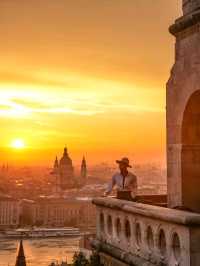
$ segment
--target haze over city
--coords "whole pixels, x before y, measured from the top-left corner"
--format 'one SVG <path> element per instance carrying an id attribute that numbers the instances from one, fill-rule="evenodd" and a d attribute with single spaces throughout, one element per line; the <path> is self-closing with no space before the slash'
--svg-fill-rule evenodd
<path id="1" fill-rule="evenodd" d="M 173 50 L 173 38 L 165 32 L 167 28 L 180 14 L 180 0 L 161 1 L 131 0 L 119 1 L 90 1 L 80 0 L 74 1 L 54 0 L 34 1 L 17 1 L 8 0 L 0 2 L 0 30 L 1 34 L 0 51 L 1 60 L 0 69 L 0 108 L 1 136 L 0 143 L 2 160 L 17 164 L 47 164 L 63 146 L 67 145 L 75 161 L 79 161 L 83 154 L 87 155 L 91 164 L 101 161 L 112 161 L 116 158 L 125 154 L 136 161 L 151 160 L 163 161 L 165 157 L 165 85 L 174 59 Z M 144 142 L 148 135 L 148 141 Z"/>

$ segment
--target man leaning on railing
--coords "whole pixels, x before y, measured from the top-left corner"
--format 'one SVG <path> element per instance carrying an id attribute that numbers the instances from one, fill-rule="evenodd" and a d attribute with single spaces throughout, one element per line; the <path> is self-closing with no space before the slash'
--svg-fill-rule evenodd
<path id="1" fill-rule="evenodd" d="M 114 187 L 116 187 L 117 193 L 117 198 L 127 200 L 136 200 L 137 192 L 137 176 L 132 173 L 128 171 L 128 167 L 129 168 L 133 167 L 129 164 L 129 159 L 125 157 L 120 160 L 118 160 L 115 162 L 119 165 L 119 169 L 120 171 L 114 174 L 111 181 L 108 186 L 104 194 L 104 196 L 108 196 L 112 191 Z"/>

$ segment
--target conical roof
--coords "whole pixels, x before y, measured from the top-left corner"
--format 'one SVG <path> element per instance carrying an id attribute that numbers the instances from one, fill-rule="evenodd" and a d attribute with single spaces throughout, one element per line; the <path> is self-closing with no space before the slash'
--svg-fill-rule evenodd
<path id="1" fill-rule="evenodd" d="M 86 161 L 85 156 L 83 156 L 82 163 L 82 167 L 85 167 L 86 165 Z"/>
<path id="2" fill-rule="evenodd" d="M 54 163 L 54 169 L 59 167 L 59 165 L 57 155 Z"/>
<path id="3" fill-rule="evenodd" d="M 26 261 L 24 251 L 23 245 L 23 241 L 21 239 L 18 252 L 18 256 L 17 257 L 15 266 L 26 266 Z"/>

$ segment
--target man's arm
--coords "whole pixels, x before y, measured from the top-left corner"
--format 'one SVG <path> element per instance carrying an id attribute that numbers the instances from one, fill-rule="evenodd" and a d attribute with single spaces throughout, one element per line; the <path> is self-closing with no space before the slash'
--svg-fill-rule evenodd
<path id="1" fill-rule="evenodd" d="M 106 190 L 104 194 L 106 196 L 107 196 L 112 192 L 113 188 L 114 187 L 116 183 L 115 178 L 115 176 L 112 176 L 112 180 L 110 181 Z"/>
<path id="2" fill-rule="evenodd" d="M 135 196 L 137 195 L 138 189 L 137 178 L 134 174 L 132 180 L 132 181 L 130 185 L 131 185 L 131 189 Z"/>

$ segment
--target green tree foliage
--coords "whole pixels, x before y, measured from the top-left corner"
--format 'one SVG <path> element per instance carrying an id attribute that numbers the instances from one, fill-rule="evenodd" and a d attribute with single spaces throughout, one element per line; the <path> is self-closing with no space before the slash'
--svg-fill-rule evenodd
<path id="1" fill-rule="evenodd" d="M 71 265 L 76 266 L 103 266 L 100 262 L 100 258 L 97 252 L 93 252 L 93 254 L 91 255 L 89 260 L 87 260 L 87 259 L 83 253 L 81 252 L 77 253 L 75 253 L 73 259 L 73 264 Z"/>
<path id="2" fill-rule="evenodd" d="M 93 252 L 93 253 L 90 257 L 90 266 L 103 266 L 100 262 L 100 258 L 97 252 Z"/>
<path id="3" fill-rule="evenodd" d="M 81 252 L 77 253 L 75 253 L 73 259 L 73 264 L 71 265 L 76 266 L 90 266 L 89 262 L 86 258 L 84 254 Z"/>

